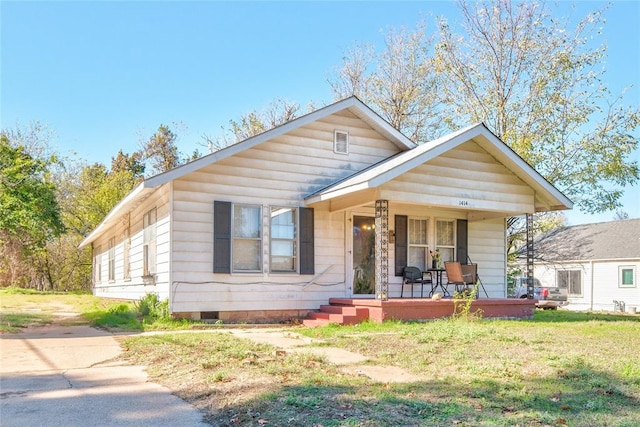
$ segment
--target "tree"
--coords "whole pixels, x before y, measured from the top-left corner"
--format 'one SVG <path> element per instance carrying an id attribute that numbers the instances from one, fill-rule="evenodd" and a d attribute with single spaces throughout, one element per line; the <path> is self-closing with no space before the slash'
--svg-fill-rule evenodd
<path id="1" fill-rule="evenodd" d="M 134 178 L 142 178 L 144 175 L 145 167 L 142 153 L 138 151 L 130 155 L 124 153 L 121 148 L 115 157 L 112 157 L 111 169 L 111 173 L 126 171 L 130 172 Z"/>
<path id="2" fill-rule="evenodd" d="M 168 171 L 180 165 L 181 163 L 178 150 L 176 143 L 177 137 L 168 126 L 161 124 L 157 132 L 150 137 L 143 146 L 144 157 L 151 162 L 151 170 L 152 174 L 156 174 Z"/>
<path id="3" fill-rule="evenodd" d="M 336 95 L 341 96 L 350 86 L 385 117 L 397 115 L 397 96 L 382 93 L 388 103 L 378 102 L 379 87 L 394 87 L 398 81 L 410 80 L 426 67 L 436 73 L 432 83 L 415 91 L 429 90 L 439 95 L 439 99 L 409 97 L 402 114 L 413 111 L 421 111 L 452 130 L 473 122 L 483 122 L 506 143 L 586 212 L 602 212 L 619 208 L 624 187 L 636 183 L 640 178 L 637 162 L 630 160 L 630 153 L 638 147 L 637 131 L 640 126 L 640 108 L 622 105 L 623 95 L 613 97 L 603 82 L 605 71 L 601 65 L 606 52 L 605 45 L 593 48 L 587 41 L 599 36 L 599 27 L 604 25 L 604 11 L 594 11 L 572 28 L 566 20 L 554 19 L 546 6 L 530 2 L 512 3 L 504 0 L 473 3 L 460 1 L 461 23 L 454 27 L 446 19 L 439 19 L 434 52 L 415 61 L 405 61 L 396 70 L 403 73 L 402 79 L 385 70 L 393 68 L 389 59 L 404 46 L 407 38 L 425 43 L 422 53 L 427 51 L 431 38 L 422 36 L 423 28 L 419 27 L 412 37 L 387 37 L 385 51 L 367 67 L 351 67 L 363 76 L 338 75 L 333 87 Z M 408 135 L 417 135 L 413 125 L 399 121 L 392 124 Z M 345 60 L 351 64 L 362 60 L 361 55 Z M 418 134 L 416 142 L 426 142 Z"/>
<path id="4" fill-rule="evenodd" d="M 343 63 L 335 78 L 329 80 L 337 100 L 354 95 L 364 100 L 375 109 L 393 126 L 415 141 L 426 141 L 432 139 L 437 135 L 442 123 L 435 113 L 439 105 L 437 81 L 434 59 L 430 54 L 434 38 L 426 34 L 424 25 L 420 25 L 416 31 L 409 33 L 405 30 L 392 30 L 385 36 L 385 48 L 376 59 L 374 48 L 369 45 L 355 46 L 343 59 Z"/>
<path id="5" fill-rule="evenodd" d="M 7 133 L 3 132 L 0 136 L 0 229 L 12 238 L 18 239 L 26 249 L 35 249 L 42 248 L 46 241 L 61 234 L 64 230 L 64 226 L 61 220 L 60 211 L 55 195 L 55 184 L 48 179 L 48 167 L 55 159 L 37 159 L 28 154 L 22 145 L 13 145 Z"/>
<path id="6" fill-rule="evenodd" d="M 55 193 L 55 185 L 50 177 L 50 166 L 56 162 L 55 157 L 38 157 L 31 154 L 41 155 L 46 152 L 46 144 L 38 145 L 42 128 L 33 125 L 29 130 L 1 131 L 0 136 L 0 285 L 28 286 L 39 283 L 37 269 L 32 261 L 45 249 L 47 243 L 53 240 L 65 231 Z"/>
<path id="7" fill-rule="evenodd" d="M 215 151 L 257 135 L 285 123 L 298 117 L 301 108 L 298 103 L 278 98 L 268 105 L 264 110 L 260 111 L 254 110 L 244 114 L 237 120 L 229 120 L 230 129 L 222 128 L 222 135 L 214 137 L 205 134 L 203 138 L 207 147 L 210 152 Z M 313 104 L 309 104 L 308 109 L 313 110 Z"/>
<path id="8" fill-rule="evenodd" d="M 621 210 L 617 210 L 615 214 L 613 219 L 614 221 L 625 220 L 629 219 L 629 214 L 626 212 Z"/>

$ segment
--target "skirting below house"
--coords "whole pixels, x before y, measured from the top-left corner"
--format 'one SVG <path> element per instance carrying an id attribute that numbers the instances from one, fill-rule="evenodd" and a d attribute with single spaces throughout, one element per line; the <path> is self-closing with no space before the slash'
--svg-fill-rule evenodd
<path id="1" fill-rule="evenodd" d="M 310 310 L 299 310 L 293 309 L 291 310 L 269 310 L 225 311 L 191 312 L 175 312 L 171 314 L 175 318 L 187 318 L 187 319 L 227 323 L 231 324 L 250 323 L 260 324 L 267 323 L 297 323 L 303 318 L 307 316 Z"/>

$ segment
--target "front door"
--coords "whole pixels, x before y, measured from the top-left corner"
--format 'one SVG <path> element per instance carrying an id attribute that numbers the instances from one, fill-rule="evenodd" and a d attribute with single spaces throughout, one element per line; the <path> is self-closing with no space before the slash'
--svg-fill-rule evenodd
<path id="1" fill-rule="evenodd" d="M 353 216 L 353 246 L 352 251 L 353 279 L 352 283 L 353 295 L 367 296 L 375 294 L 375 218 L 366 216 Z"/>

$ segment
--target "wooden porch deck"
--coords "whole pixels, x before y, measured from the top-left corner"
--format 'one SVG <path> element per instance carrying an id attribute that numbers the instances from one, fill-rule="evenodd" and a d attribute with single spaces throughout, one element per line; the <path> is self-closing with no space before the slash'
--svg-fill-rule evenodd
<path id="1" fill-rule="evenodd" d="M 462 300 L 447 299 L 433 300 L 429 298 L 396 298 L 385 301 L 372 299 L 331 298 L 328 305 L 321 306 L 319 312 L 310 312 L 308 318 L 304 320 L 304 325 L 312 327 L 325 325 L 329 323 L 344 324 L 354 324 L 369 320 L 380 323 L 386 320 L 429 320 L 452 316 L 456 310 L 456 304 L 461 305 L 467 303 Z M 470 313 L 481 311 L 482 318 L 525 319 L 532 318 L 534 313 L 536 300 L 520 299 L 477 299 L 472 302 Z"/>

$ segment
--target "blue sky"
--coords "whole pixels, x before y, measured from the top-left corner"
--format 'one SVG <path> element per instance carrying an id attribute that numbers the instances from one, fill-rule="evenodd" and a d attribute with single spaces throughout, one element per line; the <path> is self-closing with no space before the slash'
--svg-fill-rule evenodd
<path id="1" fill-rule="evenodd" d="M 202 135 L 218 135 L 228 122 L 251 110 L 261 110 L 277 97 L 305 104 L 311 102 L 322 104 L 333 100 L 328 79 L 339 65 L 344 52 L 356 42 L 381 46 L 385 29 L 403 26 L 411 28 L 422 19 L 432 28 L 434 15 L 457 19 L 455 3 L 445 1 L 377 2 L 315 2 L 115 1 L 109 2 L 5 1 L 0 2 L 1 40 L 0 120 L 2 128 L 24 127 L 37 119 L 55 132 L 55 146 L 62 154 L 108 165 L 119 149 L 131 153 L 163 123 L 171 126 L 179 135 L 179 150 L 186 154 L 196 149 L 205 152 Z M 640 1 L 615 1 L 608 12 L 603 40 L 608 44 L 607 74 L 612 92 L 617 93 L 626 85 L 636 84 L 625 98 L 627 104 L 640 104 Z M 640 185 L 626 191 L 623 210 L 633 218 L 640 218 Z M 575 212 L 567 215 L 571 224 L 612 220 L 614 212 L 589 217 Z M 574 16 L 580 17 L 606 4 L 595 0 L 575 3 Z M 556 10 L 559 17 L 568 15 L 574 3 L 561 2 Z"/>

